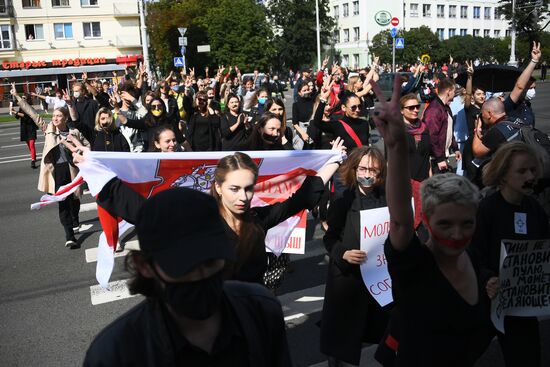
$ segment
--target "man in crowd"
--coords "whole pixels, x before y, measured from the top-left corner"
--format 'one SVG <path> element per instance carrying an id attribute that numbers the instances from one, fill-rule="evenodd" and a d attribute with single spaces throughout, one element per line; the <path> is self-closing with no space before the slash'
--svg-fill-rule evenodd
<path id="1" fill-rule="evenodd" d="M 268 290 L 260 285 L 231 281 L 223 281 L 223 269 L 226 261 L 235 261 L 233 246 L 227 238 L 215 199 L 208 195 L 192 189 L 177 188 L 164 191 L 147 200 L 143 205 L 135 224 L 141 249 L 128 254 L 134 274 L 129 286 L 131 292 L 146 295 L 146 299 L 103 330 L 92 343 L 86 355 L 84 366 L 231 366 L 291 366 L 281 305 Z M 191 211 L 175 209 L 183 207 L 195 208 Z"/>

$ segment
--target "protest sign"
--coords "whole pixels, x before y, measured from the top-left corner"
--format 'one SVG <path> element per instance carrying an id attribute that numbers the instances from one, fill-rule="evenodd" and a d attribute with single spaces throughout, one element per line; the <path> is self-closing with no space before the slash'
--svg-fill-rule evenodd
<path id="1" fill-rule="evenodd" d="M 504 333 L 504 316 L 539 316 L 550 315 L 550 240 L 502 240 L 501 245 L 500 270 L 499 279 L 501 288 L 492 303 L 491 319 L 498 330 Z"/>
<path id="2" fill-rule="evenodd" d="M 360 236 L 361 250 L 367 252 L 367 259 L 360 267 L 363 281 L 369 292 L 373 297 L 381 306 L 385 306 L 393 301 L 391 286 L 391 282 L 384 253 L 384 244 L 389 232 L 390 222 L 389 212 L 387 207 L 373 209 L 360 211 L 361 232 Z"/>

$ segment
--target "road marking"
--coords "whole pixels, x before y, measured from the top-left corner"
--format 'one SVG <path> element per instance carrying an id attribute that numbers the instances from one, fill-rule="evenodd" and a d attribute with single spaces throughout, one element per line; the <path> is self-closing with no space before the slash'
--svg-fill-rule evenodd
<path id="1" fill-rule="evenodd" d="M 302 318 L 302 317 L 306 316 L 306 314 L 300 313 L 292 315 L 290 315 L 285 317 L 284 320 L 286 322 L 293 320 Z"/>
<path id="2" fill-rule="evenodd" d="M 86 249 L 85 252 L 86 262 L 89 263 L 96 262 L 97 260 L 97 255 L 98 251 L 97 247 L 92 247 L 94 248 Z M 114 257 L 122 257 L 128 254 L 129 250 L 125 249 L 124 251 L 114 253 Z"/>
<path id="3" fill-rule="evenodd" d="M 109 289 L 111 290 L 104 290 L 100 285 L 90 286 L 90 291 L 91 301 L 92 305 L 97 305 L 111 302 L 134 297 L 138 295 L 131 295 L 128 288 L 127 284 L 128 280 L 121 280 L 108 283 Z"/>
<path id="4" fill-rule="evenodd" d="M 23 144 L 16 144 L 12 145 L 0 146 L 0 148 L 7 148 L 18 147 L 27 146 L 27 144 L 25 143 Z M 44 142 L 36 142 L 35 145 L 44 144 Z"/>
<path id="5" fill-rule="evenodd" d="M 81 224 L 79 228 L 79 233 L 85 232 L 86 231 L 93 227 L 93 224 Z"/>
<path id="6" fill-rule="evenodd" d="M 3 136 L 16 135 L 20 134 L 20 132 L 15 132 L 11 133 L 4 133 L 0 134 L 0 136 Z"/>
<path id="7" fill-rule="evenodd" d="M 27 153 L 27 154 L 12 156 L 4 157 L 0 157 L 0 159 L 5 159 L 20 158 L 25 157 L 30 158 L 30 153 Z M 41 153 L 39 154 L 37 154 L 37 158 L 42 155 Z"/>
<path id="8" fill-rule="evenodd" d="M 94 202 L 91 203 L 81 204 L 80 209 L 80 213 L 97 210 L 97 204 Z"/>
<path id="9" fill-rule="evenodd" d="M 324 300 L 324 297 L 319 297 L 305 296 L 295 300 L 295 302 L 314 302 Z"/>
<path id="10" fill-rule="evenodd" d="M 16 159 L 4 161 L 0 161 L 0 164 L 3 164 L 17 162 L 30 161 L 30 156 L 27 155 L 27 158 Z M 40 160 L 41 156 L 42 155 L 38 156 L 37 155 L 37 160 Z"/>

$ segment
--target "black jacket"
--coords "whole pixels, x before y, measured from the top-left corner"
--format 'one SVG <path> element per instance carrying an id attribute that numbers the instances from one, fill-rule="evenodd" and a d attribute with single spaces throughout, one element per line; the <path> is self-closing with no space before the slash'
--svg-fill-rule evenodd
<path id="1" fill-rule="evenodd" d="M 87 352 L 84 362 L 84 367 L 117 366 L 171 367 L 176 365 L 174 348 L 166 326 L 167 321 L 161 305 L 156 299 L 148 298 L 109 325 L 95 338 Z M 276 367 L 291 366 L 281 304 L 266 288 L 258 285 L 231 281 L 226 281 L 224 287 L 224 292 L 227 302 L 222 303 L 223 307 L 227 307 L 235 316 L 247 344 L 249 365 L 254 367 L 271 366 Z"/>
<path id="2" fill-rule="evenodd" d="M 97 113 L 99 109 L 99 105 L 97 101 L 88 97 L 84 97 L 84 98 L 76 100 L 74 104 L 78 117 L 77 119 L 83 124 L 87 126 L 87 129 L 81 130 L 84 135 L 88 141 L 93 142 L 93 130 L 95 126 L 95 118 Z"/>
<path id="3" fill-rule="evenodd" d="M 128 142 L 122 133 L 121 133 L 119 129 L 109 132 L 102 131 L 97 131 L 92 146 L 92 151 L 106 151 L 129 152 L 130 150 Z"/>

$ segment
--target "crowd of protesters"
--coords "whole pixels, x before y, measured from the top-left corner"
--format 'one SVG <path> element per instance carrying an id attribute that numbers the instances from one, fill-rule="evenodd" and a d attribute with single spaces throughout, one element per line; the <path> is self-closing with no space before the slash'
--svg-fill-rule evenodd
<path id="1" fill-rule="evenodd" d="M 152 322 L 157 305 L 168 305 L 162 317 L 178 324 L 162 331 L 162 338 L 184 342 L 183 346 L 166 348 L 167 357 L 154 350 L 155 340 L 139 353 L 154 353 L 153 364 L 214 363 L 228 357 L 228 365 L 256 365 L 259 351 L 266 353 L 265 365 L 290 365 L 284 332 L 280 327 L 281 314 L 262 303 L 255 315 L 229 315 L 239 302 L 249 302 L 232 298 L 270 298 L 257 290 L 230 288 L 221 302 L 221 279 L 244 281 L 276 289 L 288 264 L 288 257 L 265 254 L 265 232 L 304 208 L 312 210 L 322 224 L 329 262 L 321 326 L 321 351 L 327 355 L 331 366 L 359 365 L 363 343 L 381 343 L 375 357 L 385 366 L 472 366 L 497 335 L 507 366 L 540 366 L 541 349 L 537 318 L 527 317 L 506 317 L 504 335 L 491 326 L 489 304 L 497 293 L 501 239 L 548 239 L 547 181 L 538 151 L 521 140 L 521 127 L 536 125 L 530 103 L 537 87 L 531 73 L 541 60 L 540 45 L 534 43 L 530 61 L 507 96 L 474 85 L 475 65 L 470 61 L 461 67 L 451 59 L 449 65 L 414 65 L 405 79 L 394 77 L 392 97 L 387 99 L 376 82 L 385 69 L 375 57 L 371 67 L 354 72 L 325 59 L 317 72 L 305 67 L 291 80 L 294 88 L 292 111 L 285 111 L 284 88 L 277 75 L 254 73 L 244 77 L 238 67 L 220 68 L 213 74 L 197 75 L 194 69 L 153 82 L 142 67 L 111 84 L 82 75 L 79 81 L 74 77 L 69 90 L 44 99 L 55 107 L 49 124 L 11 87 L 20 107 L 18 115 L 36 167 L 35 143 L 37 127 L 44 131 L 46 138 L 40 169 L 39 191 L 52 193 L 75 178 L 78 168 L 72 160 L 85 165 L 82 151 L 165 152 L 239 151 L 222 158 L 216 167 L 211 204 L 219 210 L 203 214 L 227 246 L 211 246 L 218 254 L 189 260 L 185 271 L 171 271 L 178 266 L 156 255 L 175 218 L 189 225 L 199 220 L 176 211 L 171 200 L 207 200 L 197 195 L 172 193 L 146 200 L 114 178 L 97 197 L 103 208 L 136 225 L 142 249 L 130 255 L 135 275 L 133 291 L 148 296 L 146 321 L 135 315 L 117 321 L 117 326 L 100 335 L 88 353 L 87 365 L 117 364 L 128 365 L 151 356 L 115 356 L 131 347 L 128 341 L 116 343 L 119 349 L 98 357 L 112 341 L 124 339 L 130 327 L 122 323 Z M 259 169 L 245 151 L 331 149 L 347 152 L 347 161 L 327 164 L 282 205 L 249 208 Z M 393 285 L 393 303 L 382 308 L 363 284 L 359 266 L 371 259 L 360 248 L 360 211 L 388 206 L 390 214 L 390 234 L 384 248 Z M 59 204 L 59 217 L 65 231 L 66 247 L 77 248 L 79 192 Z M 272 318 L 273 324 L 254 334 L 275 340 L 281 354 L 277 358 L 264 339 L 252 341 L 242 319 L 251 317 Z M 459 86 L 454 80 L 459 66 L 469 74 L 465 86 Z M 527 229 L 513 230 L 519 212 L 527 220 Z M 373 146 L 373 128 L 383 137 L 384 149 Z M 247 359 L 237 354 L 257 346 Z M 174 256 L 183 252 L 175 248 L 184 244 L 171 244 Z M 210 291 L 194 287 L 197 281 Z M 233 334 L 246 333 L 244 339 Z"/>

